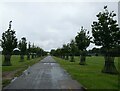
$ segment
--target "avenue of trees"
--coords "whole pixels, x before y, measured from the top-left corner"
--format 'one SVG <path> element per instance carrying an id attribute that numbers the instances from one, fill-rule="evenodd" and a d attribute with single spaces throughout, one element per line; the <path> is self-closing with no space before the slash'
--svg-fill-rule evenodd
<path id="1" fill-rule="evenodd" d="M 50 53 L 51 55 L 55 56 L 60 57 L 67 60 L 69 59 L 69 55 L 70 56 L 70 60 L 71 62 L 75 62 L 74 57 L 75 56 L 79 56 L 80 54 L 80 63 L 78 64 L 83 65 L 87 64 L 85 62 L 86 56 L 86 52 L 87 52 L 86 48 L 89 46 L 91 37 L 87 36 L 89 35 L 89 31 L 88 31 L 82 27 L 81 26 L 81 30 L 75 38 L 75 41 L 74 39 L 72 40 L 71 41 L 71 42 L 67 44 L 63 44 L 63 47 L 61 48 L 55 49 L 57 50 L 52 49 Z"/>
<path id="2" fill-rule="evenodd" d="M 47 55 L 47 52 L 46 52 L 41 48 L 37 46 L 34 45 L 34 43 L 31 47 L 30 41 L 28 45 L 27 43 L 27 41 L 26 37 L 22 37 L 20 41 L 18 43 L 18 39 L 16 37 L 15 31 L 11 29 L 11 25 L 12 21 L 9 22 L 9 26 L 8 30 L 2 33 L 2 39 L 0 40 L 1 42 L 1 46 L 3 49 L 2 53 L 4 56 L 3 66 L 9 66 L 13 65 L 11 63 L 11 56 L 15 54 L 20 55 L 20 61 L 24 61 L 24 56 L 27 55 L 27 60 L 30 60 L 30 55 L 32 55 L 32 58 L 39 57 L 39 56 L 43 56 Z M 27 48 L 27 44 L 28 46 Z"/>
<path id="3" fill-rule="evenodd" d="M 114 60 L 116 56 L 120 56 L 120 29 L 114 17 L 117 15 L 114 12 L 114 11 L 109 12 L 106 5 L 105 7 L 104 5 L 104 10 L 96 15 L 97 19 L 95 22 L 94 20 L 91 26 L 92 30 L 92 37 L 90 37 L 90 35 L 89 31 L 82 26 L 80 32 L 78 32 L 74 39 L 69 42 L 71 43 L 63 44 L 62 48 L 52 49 L 50 53 L 51 55 L 56 56 L 62 58 L 66 60 L 70 60 L 71 62 L 75 62 L 74 56 L 80 56 L 80 60 L 79 64 L 82 65 L 83 65 L 87 64 L 85 60 L 86 60 L 86 56 L 90 56 L 93 55 L 97 56 L 101 55 L 104 56 L 104 60 L 105 60 L 104 66 L 101 72 L 113 74 L 117 74 L 118 72 L 115 66 L 114 61 Z M 18 40 L 16 36 L 15 31 L 11 29 L 11 25 L 12 21 L 10 21 L 9 24 L 9 29 L 4 32 L 3 32 L 0 46 L 3 48 L 2 55 L 3 53 L 4 57 L 3 65 L 8 66 L 12 65 L 10 60 L 12 55 L 16 54 L 19 55 L 20 55 L 20 62 L 24 61 L 24 56 L 27 55 L 27 60 L 30 60 L 31 57 L 32 59 L 36 57 L 47 55 L 47 52 L 46 52 L 41 48 L 37 46 L 35 46 L 34 42 L 32 45 L 31 42 L 27 43 L 27 39 L 26 37 L 22 37 L 18 42 Z M 92 50 L 86 51 L 87 47 L 89 47 L 90 43 L 93 43 L 98 46 L 101 46 L 101 48 L 93 48 Z M 18 48 L 18 50 L 14 50 L 17 48 Z"/>
<path id="4" fill-rule="evenodd" d="M 116 56 L 120 56 L 120 29 L 118 25 L 116 20 L 113 18 L 117 15 L 113 12 L 115 11 L 109 12 L 106 5 L 105 7 L 104 5 L 104 9 L 103 11 L 98 13 L 96 16 L 98 20 L 97 21 L 93 21 L 93 24 L 91 25 L 92 29 L 92 36 L 94 37 L 90 37 L 89 32 L 90 31 L 88 31 L 82 27 L 81 26 L 81 30 L 77 35 L 74 40 L 73 40 L 69 43 L 68 44 L 64 44 L 62 48 L 52 49 L 50 53 L 51 55 L 55 56 L 60 57 L 67 60 L 68 60 L 70 56 L 71 59 L 69 60 L 72 62 L 76 61 L 74 59 L 74 56 L 80 56 L 80 65 L 84 65 L 86 64 L 85 59 L 86 56 L 90 56 L 93 55 L 97 56 L 100 55 L 104 56 L 105 61 L 104 65 L 104 69 L 103 67 L 102 72 L 107 73 L 113 74 L 117 74 L 118 72 L 115 66 L 114 61 L 114 60 Z M 91 50 L 87 51 L 86 48 L 90 45 L 88 44 L 93 43 L 98 46 L 101 46 L 101 48 L 94 48 Z"/>

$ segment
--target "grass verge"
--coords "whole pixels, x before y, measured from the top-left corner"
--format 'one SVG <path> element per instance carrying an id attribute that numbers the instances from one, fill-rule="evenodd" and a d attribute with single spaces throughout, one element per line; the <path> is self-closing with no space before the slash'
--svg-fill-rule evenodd
<path id="1" fill-rule="evenodd" d="M 94 56 L 92 57 L 87 57 L 86 60 L 87 65 L 79 65 L 79 57 L 75 57 L 75 62 L 71 62 L 68 60 L 60 59 L 62 58 L 52 57 L 69 73 L 72 77 L 72 78 L 76 80 L 86 88 L 89 89 L 107 89 L 111 90 L 112 89 L 117 90 L 118 88 L 118 75 L 113 75 L 109 74 L 101 73 L 101 71 L 104 65 L 104 58 L 102 57 L 98 57 Z M 115 64 L 118 70 L 118 58 L 115 59 Z"/>
<path id="2" fill-rule="evenodd" d="M 13 55 L 11 59 L 12 66 L 2 66 L 2 79 L 3 77 L 2 82 L 2 87 L 4 87 L 9 84 L 11 80 L 15 77 L 17 77 L 21 75 L 25 69 L 26 69 L 30 66 L 31 66 L 36 63 L 43 59 L 44 57 L 35 58 L 33 59 L 27 60 L 27 58 L 25 55 L 25 60 L 22 62 L 20 62 L 20 56 L 16 55 Z M 4 60 L 4 56 L 2 56 L 2 62 Z"/>

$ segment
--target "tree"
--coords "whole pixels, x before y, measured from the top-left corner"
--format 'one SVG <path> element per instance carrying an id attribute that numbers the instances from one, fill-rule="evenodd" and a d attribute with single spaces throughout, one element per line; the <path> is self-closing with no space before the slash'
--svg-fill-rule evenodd
<path id="1" fill-rule="evenodd" d="M 71 60 L 69 61 L 74 62 L 75 61 L 74 58 L 76 50 L 76 46 L 77 47 L 74 40 L 71 40 L 70 46 L 70 50 Z"/>
<path id="2" fill-rule="evenodd" d="M 70 51 L 69 42 L 66 46 L 66 44 L 63 44 L 63 49 L 62 47 L 63 53 L 63 55 L 66 60 L 70 59 L 69 58 L 69 49 Z"/>
<path id="3" fill-rule="evenodd" d="M 35 52 L 38 57 L 40 56 L 44 56 L 45 51 L 41 48 L 39 47 L 35 47 Z"/>
<path id="4" fill-rule="evenodd" d="M 63 44 L 62 51 L 63 58 L 64 60 L 66 55 L 65 50 L 66 44 Z"/>
<path id="5" fill-rule="evenodd" d="M 86 55 L 86 48 L 89 46 L 91 37 L 89 35 L 88 37 L 89 31 L 87 33 L 87 30 L 83 28 L 83 27 L 82 25 L 81 30 L 75 38 L 75 40 L 77 44 L 78 48 L 80 51 L 81 56 L 80 59 L 80 63 L 78 64 L 83 65 L 87 64 L 85 63 Z"/>
<path id="6" fill-rule="evenodd" d="M 62 58 L 63 55 L 62 50 L 63 49 L 57 48 L 55 51 L 55 56 Z"/>
<path id="7" fill-rule="evenodd" d="M 30 60 L 30 51 L 31 45 L 29 41 L 27 52 L 27 60 Z"/>
<path id="8" fill-rule="evenodd" d="M 112 74 L 117 73 L 117 70 L 114 64 L 114 58 L 111 54 L 110 51 L 112 48 L 116 48 L 119 44 L 120 46 L 120 30 L 118 26 L 117 21 L 113 18 L 117 15 L 113 12 L 115 11 L 109 12 L 107 9 L 107 5 L 106 7 L 105 5 L 104 10 L 103 12 L 98 12 L 100 13 L 96 15 L 98 19 L 98 21 L 94 21 L 92 25 L 92 31 L 94 39 L 93 42 L 94 40 L 95 45 L 102 46 L 102 47 L 105 51 L 104 57 L 105 59 L 105 64 L 103 69 L 102 72 L 106 73 L 110 73 Z"/>
<path id="9" fill-rule="evenodd" d="M 50 54 L 50 55 L 55 56 L 55 49 L 51 49 Z"/>
<path id="10" fill-rule="evenodd" d="M 31 49 L 32 59 L 36 58 L 35 57 L 36 51 L 34 43 L 33 42 L 33 46 L 32 44 L 30 51 Z"/>
<path id="11" fill-rule="evenodd" d="M 19 42 L 18 46 L 20 50 L 20 57 L 21 61 L 24 61 L 24 56 L 26 53 L 27 47 L 26 38 L 25 37 L 21 38 L 21 40 Z"/>
<path id="12" fill-rule="evenodd" d="M 70 44 L 68 43 L 65 47 L 66 59 L 67 60 L 69 60 L 70 48 Z"/>
<path id="13" fill-rule="evenodd" d="M 9 27 L 7 31 L 5 31 L 2 35 L 1 46 L 3 49 L 4 59 L 5 57 L 3 64 L 3 65 L 8 66 L 12 65 L 10 61 L 12 55 L 13 49 L 17 47 L 17 39 L 15 35 L 15 31 L 13 30 L 11 30 L 11 25 L 12 21 L 9 22 Z"/>

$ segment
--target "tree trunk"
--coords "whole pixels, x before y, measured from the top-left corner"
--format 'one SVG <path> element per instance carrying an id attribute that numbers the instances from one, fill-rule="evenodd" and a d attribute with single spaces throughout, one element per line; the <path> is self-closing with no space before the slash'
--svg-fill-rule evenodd
<path id="1" fill-rule="evenodd" d="M 27 59 L 28 60 L 30 60 L 30 54 L 28 52 Z"/>
<path id="2" fill-rule="evenodd" d="M 116 57 L 105 56 L 104 59 L 105 57 L 105 62 L 104 67 L 102 71 L 103 73 L 116 74 L 119 72 L 117 70 L 114 63 L 114 58 Z"/>
<path id="3" fill-rule="evenodd" d="M 66 60 L 69 60 L 69 57 L 67 53 Z"/>
<path id="4" fill-rule="evenodd" d="M 36 54 L 34 54 L 34 58 L 36 58 Z"/>
<path id="5" fill-rule="evenodd" d="M 68 54 L 66 52 L 65 60 L 68 60 Z"/>
<path id="6" fill-rule="evenodd" d="M 85 60 L 86 62 L 86 55 L 84 51 L 83 51 L 80 57 L 80 63 L 78 64 L 83 65 L 87 64 L 86 63 Z"/>
<path id="7" fill-rule="evenodd" d="M 24 55 L 22 53 L 20 56 L 20 61 L 24 61 Z"/>
<path id="8" fill-rule="evenodd" d="M 4 54 L 4 59 L 5 57 L 3 64 L 3 66 L 11 66 L 12 65 L 10 59 L 11 59 L 11 55 L 10 54 L 6 54 L 5 56 Z"/>
<path id="9" fill-rule="evenodd" d="M 80 58 L 80 63 L 79 64 L 81 65 L 85 65 L 86 64 L 85 59 L 86 61 L 86 56 L 81 55 Z"/>
<path id="10" fill-rule="evenodd" d="M 63 54 L 62 58 L 65 59 L 65 56 Z"/>
<path id="11" fill-rule="evenodd" d="M 34 54 L 32 54 L 32 59 L 34 59 Z"/>
<path id="12" fill-rule="evenodd" d="M 71 59 L 70 62 L 75 62 L 74 57 L 74 55 L 71 55 Z"/>

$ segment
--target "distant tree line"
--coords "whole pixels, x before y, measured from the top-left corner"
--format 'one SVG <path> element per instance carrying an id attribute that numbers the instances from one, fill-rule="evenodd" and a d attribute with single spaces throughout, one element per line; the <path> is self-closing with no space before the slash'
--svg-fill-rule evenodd
<path id="1" fill-rule="evenodd" d="M 99 48 L 94 47 L 93 49 L 87 51 L 87 55 L 90 56 L 104 56 L 104 55 L 106 52 L 104 48 L 103 47 Z M 109 50 L 110 55 L 115 57 L 119 57 L 120 55 L 120 48 L 113 48 Z"/>
<path id="2" fill-rule="evenodd" d="M 68 44 L 64 44 L 62 48 L 52 49 L 50 53 L 51 55 L 55 56 L 60 57 L 67 60 L 68 60 L 70 56 L 71 59 L 69 60 L 72 62 L 76 61 L 74 59 L 74 56 L 79 56 L 80 54 L 80 65 L 84 65 L 86 64 L 85 60 L 87 55 L 94 55 L 98 56 L 99 55 L 103 55 L 105 60 L 104 67 L 101 72 L 113 74 L 117 74 L 118 72 L 115 66 L 114 61 L 115 57 L 116 57 L 120 56 L 120 29 L 118 25 L 116 20 L 113 18 L 117 15 L 114 12 L 114 11 L 109 12 L 106 5 L 105 7 L 104 5 L 104 9 L 103 11 L 98 13 L 96 16 L 98 20 L 97 21 L 93 21 L 93 24 L 91 25 L 92 29 L 92 36 L 94 37 L 90 37 L 89 33 L 90 32 L 86 30 L 88 29 L 84 29 L 82 25 L 81 30 L 77 35 L 74 40 L 73 40 L 69 43 Z M 91 50 L 87 51 L 86 48 L 90 45 L 88 44 L 93 43 L 98 46 L 101 46 L 101 48 L 94 48 Z"/>
<path id="3" fill-rule="evenodd" d="M 89 35 L 89 31 L 86 30 L 88 29 L 84 29 L 82 25 L 81 30 L 75 38 L 76 39 L 71 40 L 71 42 L 67 44 L 63 44 L 63 47 L 61 48 L 55 49 L 57 50 L 52 49 L 50 53 L 51 55 L 63 58 L 64 59 L 69 60 L 69 57 L 71 62 L 75 62 L 74 57 L 75 56 L 81 56 L 80 63 L 78 64 L 85 65 L 86 64 L 85 61 L 87 53 L 86 47 L 87 48 L 89 46 L 91 37 Z"/>
<path id="4" fill-rule="evenodd" d="M 18 43 L 18 39 L 16 37 L 15 31 L 11 29 L 11 25 L 12 21 L 9 22 L 9 27 L 7 31 L 3 32 L 1 41 L 1 46 L 3 49 L 2 53 L 4 56 L 3 66 L 8 66 L 12 65 L 10 60 L 12 55 L 20 55 L 20 62 L 24 61 L 24 56 L 27 55 L 27 60 L 30 60 L 30 55 L 32 59 L 38 57 L 47 55 L 47 52 L 43 50 L 43 49 L 39 47 L 34 45 L 35 44 L 31 45 L 30 41 L 27 45 L 27 41 L 26 37 L 22 37 L 21 40 L 20 39 Z"/>

